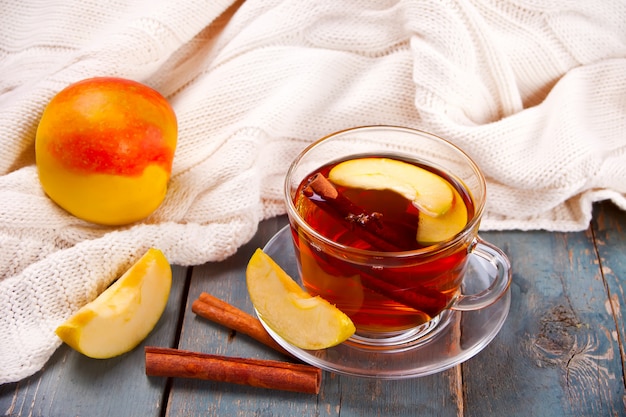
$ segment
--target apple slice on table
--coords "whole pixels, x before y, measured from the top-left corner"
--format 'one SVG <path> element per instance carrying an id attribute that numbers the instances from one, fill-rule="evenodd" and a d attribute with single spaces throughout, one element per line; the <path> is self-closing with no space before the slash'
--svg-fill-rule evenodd
<path id="1" fill-rule="evenodd" d="M 431 172 L 412 164 L 388 158 L 377 157 L 347 160 L 338 164 L 329 172 L 329 179 L 336 184 L 349 187 L 376 190 L 390 190 L 402 195 L 410 201 L 420 210 L 434 217 L 446 213 L 453 203 L 453 194 L 451 186 L 441 177 Z"/>
<path id="2" fill-rule="evenodd" d="M 319 296 L 313 297 L 305 291 L 268 255 L 264 253 L 261 249 L 257 249 L 249 261 L 246 272 L 247 286 L 251 300 L 260 317 L 269 327 L 290 344 L 305 349 L 322 349 L 334 346 L 341 343 L 355 333 L 355 327 L 349 317 L 327 301 Z"/>
<path id="3" fill-rule="evenodd" d="M 160 250 L 151 248 L 116 281 L 94 300 L 84 306 L 56 329 L 57 335 L 72 348 L 89 357 L 102 359 L 117 356 L 130 351 L 143 341 L 156 325 L 166 306 L 171 287 L 172 279 L 171 266 Z"/>

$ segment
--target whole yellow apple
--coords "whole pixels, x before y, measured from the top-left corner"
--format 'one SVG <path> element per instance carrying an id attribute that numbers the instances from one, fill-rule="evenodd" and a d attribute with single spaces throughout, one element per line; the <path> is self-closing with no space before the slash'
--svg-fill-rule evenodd
<path id="1" fill-rule="evenodd" d="M 77 217 L 95 223 L 107 225 L 122 225 L 145 219 L 163 202 L 170 177 L 177 140 L 177 121 L 174 111 L 168 102 L 161 94 L 145 85 L 131 80 L 111 77 L 96 77 L 77 82 L 60 91 L 49 103 L 43 113 L 36 134 L 36 162 L 40 181 L 46 194 L 61 207 Z"/>

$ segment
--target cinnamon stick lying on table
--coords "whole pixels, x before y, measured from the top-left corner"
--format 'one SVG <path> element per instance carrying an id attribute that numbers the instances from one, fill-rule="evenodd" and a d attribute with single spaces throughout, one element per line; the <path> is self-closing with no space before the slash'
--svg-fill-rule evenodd
<path id="1" fill-rule="evenodd" d="M 169 348 L 145 347 L 145 357 L 146 375 L 151 376 L 186 378 L 209 380 L 280 390 L 313 394 L 318 394 L 321 386 L 322 371 L 318 368 L 307 365 L 267 360 L 238 358 L 179 350 Z"/>
<path id="2" fill-rule="evenodd" d="M 192 304 L 192 311 L 200 316 L 241 333 L 245 334 L 285 355 L 291 356 L 292 355 L 279 345 L 267 332 L 259 320 L 247 313 L 207 293 L 203 292 Z"/>

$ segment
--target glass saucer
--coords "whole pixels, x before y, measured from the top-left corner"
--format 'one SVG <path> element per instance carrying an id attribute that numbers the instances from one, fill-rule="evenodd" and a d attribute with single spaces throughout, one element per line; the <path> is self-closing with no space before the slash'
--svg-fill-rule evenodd
<path id="1" fill-rule="evenodd" d="M 330 372 L 347 375 L 383 379 L 400 379 L 424 376 L 443 371 L 469 359 L 486 347 L 498 333 L 507 317 L 510 305 L 510 289 L 503 296 L 493 304 L 480 310 L 470 311 L 461 311 L 449 310 L 440 315 L 440 321 L 435 330 L 429 334 L 423 343 L 414 344 L 408 348 L 391 351 L 381 351 L 362 348 L 351 339 L 339 345 L 321 350 L 304 350 L 290 344 L 281 338 L 260 319 L 266 330 L 283 348 L 302 361 Z M 289 226 L 284 226 L 264 247 L 264 252 L 270 256 L 297 282 L 301 285 Z M 465 293 L 475 293 L 487 287 L 497 273 L 506 273 L 498 270 L 497 266 L 472 253 L 464 283 Z"/>

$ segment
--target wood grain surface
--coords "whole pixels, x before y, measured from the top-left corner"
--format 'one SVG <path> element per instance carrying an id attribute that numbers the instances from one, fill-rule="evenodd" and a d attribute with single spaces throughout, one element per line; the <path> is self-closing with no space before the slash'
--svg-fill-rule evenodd
<path id="1" fill-rule="evenodd" d="M 438 374 L 407 380 L 385 381 L 344 376 L 324 372 L 320 395 L 292 393 L 207 381 L 145 376 L 143 346 L 177 347 L 181 349 L 224 355 L 290 361 L 285 357 L 244 335 L 236 333 L 195 315 L 190 305 L 204 291 L 219 297 L 249 313 L 253 312 L 245 287 L 245 266 L 254 249 L 263 246 L 287 221 L 283 216 L 261 223 L 255 238 L 226 261 L 187 268 L 175 267 L 173 291 L 166 312 L 155 330 L 141 346 L 128 354 L 109 360 L 92 360 L 62 345 L 42 371 L 20 382 L 0 386 L 0 416 L 62 417 L 67 416 L 261 416 L 266 417 L 351 416 L 539 416 L 626 416 L 625 395 L 625 329 L 624 320 L 626 265 L 626 215 L 608 202 L 595 206 L 593 222 L 587 231 L 574 233 L 528 232 L 511 231 L 481 233 L 482 237 L 503 249 L 512 262 L 511 309 L 502 330 L 484 350 L 468 361 Z"/>

